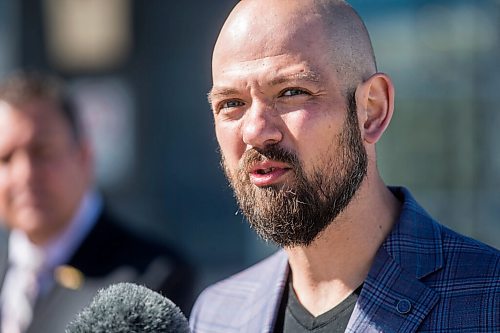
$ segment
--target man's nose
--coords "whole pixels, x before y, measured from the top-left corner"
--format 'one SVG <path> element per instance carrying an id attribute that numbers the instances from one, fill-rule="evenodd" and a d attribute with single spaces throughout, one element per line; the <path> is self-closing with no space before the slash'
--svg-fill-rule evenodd
<path id="1" fill-rule="evenodd" d="M 243 119 L 242 132 L 244 144 L 252 148 L 258 148 L 262 149 L 269 145 L 279 143 L 283 138 L 283 134 L 281 128 L 283 122 L 280 116 L 272 106 L 261 101 L 257 101 L 251 104 L 253 105 L 247 110 Z"/>
<path id="2" fill-rule="evenodd" d="M 36 171 L 37 167 L 35 159 L 27 153 L 19 153 L 14 155 L 10 167 L 10 171 L 12 179 L 15 183 L 20 184 L 28 184 L 33 181 Z"/>

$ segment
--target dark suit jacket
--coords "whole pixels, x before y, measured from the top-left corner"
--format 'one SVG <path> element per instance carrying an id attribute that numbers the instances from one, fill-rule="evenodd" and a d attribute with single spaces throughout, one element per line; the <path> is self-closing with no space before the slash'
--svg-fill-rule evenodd
<path id="1" fill-rule="evenodd" d="M 47 294 L 38 300 L 34 312 L 34 318 L 27 333 L 63 333 L 66 326 L 83 307 L 90 303 L 97 290 L 119 282 L 132 282 L 146 286 L 161 293 L 178 305 L 186 313 L 191 304 L 192 283 L 193 277 L 190 269 L 173 250 L 161 245 L 155 244 L 133 233 L 104 212 L 90 233 L 75 254 L 67 264 L 72 272 L 81 272 L 83 276 L 83 282 L 79 289 L 73 289 L 59 277 L 55 279 L 55 287 Z M 0 283 L 3 283 L 7 267 L 8 234 L 3 230 L 0 234 Z"/>

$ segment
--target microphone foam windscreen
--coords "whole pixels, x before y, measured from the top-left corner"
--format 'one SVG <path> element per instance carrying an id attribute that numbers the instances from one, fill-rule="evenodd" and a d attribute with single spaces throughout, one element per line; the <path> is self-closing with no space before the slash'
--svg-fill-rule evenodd
<path id="1" fill-rule="evenodd" d="M 83 309 L 69 325 L 66 329 L 66 333 L 148 333 L 189 333 L 189 326 L 187 320 L 180 310 L 173 302 L 159 294 L 145 287 L 130 283 L 119 283 L 99 291 L 89 306 Z"/>

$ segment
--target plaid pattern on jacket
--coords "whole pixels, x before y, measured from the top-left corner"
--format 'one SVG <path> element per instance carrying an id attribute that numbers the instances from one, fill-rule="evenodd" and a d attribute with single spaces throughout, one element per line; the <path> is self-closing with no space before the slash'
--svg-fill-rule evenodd
<path id="1" fill-rule="evenodd" d="M 417 203 L 406 188 L 390 188 L 403 203 L 399 220 L 377 253 L 373 264 L 365 281 L 347 328 L 345 332 L 500 332 L 500 251 L 457 233 L 437 223 Z M 289 271 L 287 257 L 284 251 L 279 252 L 250 268 L 208 288 L 200 295 L 192 311 L 190 322 L 193 333 L 225 333 L 233 332 L 244 333 L 272 333 L 282 295 Z"/>

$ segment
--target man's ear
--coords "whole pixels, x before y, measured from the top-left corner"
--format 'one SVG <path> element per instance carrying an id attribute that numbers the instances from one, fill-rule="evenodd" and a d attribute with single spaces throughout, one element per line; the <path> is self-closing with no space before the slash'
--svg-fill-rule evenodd
<path id="1" fill-rule="evenodd" d="M 377 142 L 389 124 L 394 111 L 394 87 L 392 81 L 386 74 L 380 73 L 376 73 L 362 83 L 358 85 L 355 97 L 362 134 L 363 139 L 368 143 L 373 144 Z"/>

